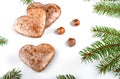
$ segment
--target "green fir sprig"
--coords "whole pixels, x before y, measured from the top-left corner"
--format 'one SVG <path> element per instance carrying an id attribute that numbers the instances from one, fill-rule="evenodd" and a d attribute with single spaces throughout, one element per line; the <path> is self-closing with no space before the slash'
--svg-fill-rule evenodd
<path id="1" fill-rule="evenodd" d="M 111 72 L 109 71 L 114 71 L 118 70 L 118 68 L 120 65 L 120 52 L 119 54 L 111 55 L 110 56 L 105 58 L 104 61 L 100 61 L 99 65 L 97 66 L 100 72 L 102 73 Z"/>
<path id="2" fill-rule="evenodd" d="M 2 75 L 4 76 L 0 78 L 1 79 L 20 79 L 22 75 L 21 72 L 21 70 L 17 69 L 11 69 L 13 70 L 9 71 L 4 75 Z"/>
<path id="3" fill-rule="evenodd" d="M 3 45 L 7 43 L 9 41 L 5 38 L 0 36 L 0 45 Z"/>
<path id="4" fill-rule="evenodd" d="M 84 49 L 81 51 L 80 52 L 80 53 L 82 57 L 82 61 L 85 62 L 93 62 L 94 60 L 98 60 L 100 61 L 97 67 L 100 73 L 104 73 L 104 74 L 108 72 L 114 72 L 120 79 L 120 30 L 117 30 L 113 28 L 102 26 L 96 26 L 92 28 L 92 30 L 93 34 L 94 32 L 93 37 L 98 37 L 101 39 L 98 41 L 96 41 L 88 47 Z"/>
<path id="5" fill-rule="evenodd" d="M 20 1 L 24 4 L 29 4 L 33 2 L 33 0 L 22 0 Z"/>
<path id="6" fill-rule="evenodd" d="M 65 75 L 61 75 L 57 76 L 57 79 L 77 79 L 72 75 L 69 74 Z"/>
<path id="7" fill-rule="evenodd" d="M 93 28 L 92 27 L 92 32 L 94 32 L 94 35 L 92 36 L 96 37 L 100 37 L 102 39 L 107 40 L 107 38 L 120 38 L 120 30 L 116 30 L 115 28 L 105 27 L 106 26 L 99 27 L 101 26 L 97 26 Z"/>
<path id="8" fill-rule="evenodd" d="M 116 76 L 120 76 L 120 65 L 119 68 L 115 71 L 114 71 Z M 120 79 L 120 78 L 119 77 L 119 79 Z"/>
<path id="9" fill-rule="evenodd" d="M 95 12 L 99 14 L 104 15 L 105 14 L 109 16 L 118 17 L 119 19 L 120 15 L 120 1 L 113 1 L 115 2 L 111 1 L 113 2 L 109 1 L 102 1 L 97 3 L 93 6 L 94 8 L 94 12 Z"/>
<path id="10" fill-rule="evenodd" d="M 1 79 L 21 79 L 22 73 L 21 75 L 21 70 L 17 69 L 15 69 L 15 68 L 11 70 L 6 73 L 6 74 L 1 77 L 0 78 Z M 76 79 L 73 75 L 69 74 L 65 75 L 59 75 L 55 78 L 58 79 Z"/>
<path id="11" fill-rule="evenodd" d="M 100 2 L 101 1 L 107 2 L 110 1 L 108 2 L 112 1 L 110 2 L 118 1 L 120 0 L 96 0 Z M 86 1 L 94 1 L 92 0 L 83 0 Z"/>
<path id="12" fill-rule="evenodd" d="M 118 0 L 100 0 L 103 1 L 120 1 Z"/>

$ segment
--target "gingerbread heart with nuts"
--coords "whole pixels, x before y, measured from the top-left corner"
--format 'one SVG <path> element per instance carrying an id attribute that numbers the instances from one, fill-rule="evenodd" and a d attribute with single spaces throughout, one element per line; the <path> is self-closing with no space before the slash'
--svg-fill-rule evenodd
<path id="1" fill-rule="evenodd" d="M 27 13 L 29 14 L 31 11 L 31 9 L 39 8 L 43 8 L 45 10 L 46 14 L 46 29 L 48 27 L 53 23 L 60 17 L 61 13 L 61 9 L 58 5 L 51 3 L 45 5 L 39 2 L 35 2 L 31 4 L 27 7 Z"/>
<path id="2" fill-rule="evenodd" d="M 35 9 L 31 9 L 31 12 L 27 13 L 29 14 L 25 16 L 22 16 L 18 18 L 17 19 L 15 22 L 14 27 L 17 32 L 24 35 L 32 37 L 41 37 L 42 36 L 45 29 L 46 21 L 45 23 L 46 19 L 46 15 L 45 11 L 41 8 L 37 9 L 36 7 Z"/>
<path id="3" fill-rule="evenodd" d="M 38 72 L 39 72 L 46 68 L 49 63 L 50 63 L 54 56 L 55 55 L 55 51 L 53 47 L 49 44 L 44 43 L 42 44 L 41 44 L 37 46 L 30 45 L 26 45 L 21 48 L 19 52 L 19 56 L 20 58 L 23 62 L 34 70 Z"/>

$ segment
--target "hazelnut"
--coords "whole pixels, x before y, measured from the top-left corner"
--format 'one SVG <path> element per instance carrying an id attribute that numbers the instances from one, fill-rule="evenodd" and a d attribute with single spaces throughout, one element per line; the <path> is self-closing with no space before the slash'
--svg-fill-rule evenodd
<path id="1" fill-rule="evenodd" d="M 76 44 L 76 40 L 74 38 L 70 38 L 67 40 L 67 44 L 71 47 L 75 45 Z"/>
<path id="2" fill-rule="evenodd" d="M 57 34 L 61 35 L 65 33 L 65 29 L 63 27 L 59 27 L 58 29 L 57 27 Z"/>
<path id="3" fill-rule="evenodd" d="M 72 24 L 73 26 L 77 26 L 80 25 L 80 21 L 78 19 L 74 19 L 73 21 L 72 19 Z"/>

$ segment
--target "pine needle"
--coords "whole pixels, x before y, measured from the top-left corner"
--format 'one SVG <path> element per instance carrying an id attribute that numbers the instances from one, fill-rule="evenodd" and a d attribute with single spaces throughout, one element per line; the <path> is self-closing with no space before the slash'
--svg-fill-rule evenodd
<path id="1" fill-rule="evenodd" d="M 5 38 L 0 36 L 0 45 L 2 45 L 6 44 L 8 40 Z"/>
<path id="2" fill-rule="evenodd" d="M 67 74 L 69 75 L 61 75 L 57 76 L 57 79 L 76 79 L 73 75 Z"/>
<path id="3" fill-rule="evenodd" d="M 22 75 L 20 70 L 18 69 L 11 69 L 13 70 L 9 71 L 4 75 L 2 76 L 4 77 L 0 78 L 1 79 L 20 79 Z"/>

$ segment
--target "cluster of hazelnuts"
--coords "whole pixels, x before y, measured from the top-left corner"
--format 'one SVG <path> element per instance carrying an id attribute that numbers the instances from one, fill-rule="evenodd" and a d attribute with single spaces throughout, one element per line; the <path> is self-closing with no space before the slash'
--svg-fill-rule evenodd
<path id="1" fill-rule="evenodd" d="M 75 38 L 69 38 L 67 41 L 68 46 L 73 47 L 76 43 L 76 42 Z M 62 35 L 66 32 L 65 31 L 64 27 L 60 27 L 58 28 L 57 28 L 56 32 L 58 35 Z M 74 26 L 76 26 L 80 25 L 80 21 L 77 19 L 73 19 L 75 20 L 72 20 L 71 24 Z"/>

